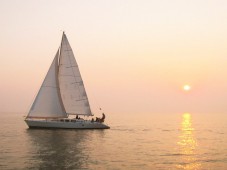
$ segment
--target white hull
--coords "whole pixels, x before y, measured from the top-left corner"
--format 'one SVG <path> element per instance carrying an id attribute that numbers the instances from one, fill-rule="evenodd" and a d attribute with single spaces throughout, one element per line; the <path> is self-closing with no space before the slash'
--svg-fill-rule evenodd
<path id="1" fill-rule="evenodd" d="M 92 122 L 88 120 L 82 120 L 68 119 L 67 121 L 55 120 L 48 120 L 42 119 L 38 120 L 34 119 L 26 119 L 25 121 L 29 127 L 30 128 L 53 128 L 70 129 L 109 129 L 110 127 L 102 123 L 98 122 Z"/>

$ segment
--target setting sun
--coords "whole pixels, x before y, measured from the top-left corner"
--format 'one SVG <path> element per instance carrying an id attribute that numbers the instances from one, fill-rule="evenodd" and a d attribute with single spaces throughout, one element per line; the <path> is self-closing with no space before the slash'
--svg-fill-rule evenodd
<path id="1" fill-rule="evenodd" d="M 184 85 L 183 88 L 185 91 L 188 91 L 192 88 L 188 85 Z"/>

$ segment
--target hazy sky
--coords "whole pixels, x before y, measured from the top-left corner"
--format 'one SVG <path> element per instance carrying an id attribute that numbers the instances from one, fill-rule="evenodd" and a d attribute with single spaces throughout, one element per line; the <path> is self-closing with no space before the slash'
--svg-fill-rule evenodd
<path id="1" fill-rule="evenodd" d="M 222 113 L 227 112 L 227 0 L 68 0 L 0 0 L 0 18 L 1 22 L 0 41 L 0 74 L 1 78 L 0 89 L 0 112 L 28 112 L 59 46 L 63 30 L 64 30 L 74 51 L 87 91 L 92 109 L 101 107 L 108 113 L 123 113 L 127 114 L 142 113 L 171 113 L 175 112 Z M 191 90 L 186 92 L 181 89 L 184 84 L 191 84 Z"/>

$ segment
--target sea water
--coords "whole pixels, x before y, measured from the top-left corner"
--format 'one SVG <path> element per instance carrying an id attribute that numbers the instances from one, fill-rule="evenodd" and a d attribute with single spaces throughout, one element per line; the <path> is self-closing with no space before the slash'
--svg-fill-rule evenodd
<path id="1" fill-rule="evenodd" d="M 212 113 L 214 114 L 186 113 L 161 113 L 133 114 L 129 115 L 121 114 L 106 113 L 106 123 L 112 128 L 105 130 L 74 130 L 52 129 L 29 129 L 23 120 L 24 118 L 22 113 L 1 113 L 0 118 L 1 122 L 0 127 L 0 170 L 15 169 L 55 169 L 64 170 L 62 169 L 99 170 L 140 170 L 181 170 L 227 170 L 227 116 L 224 114 Z"/>

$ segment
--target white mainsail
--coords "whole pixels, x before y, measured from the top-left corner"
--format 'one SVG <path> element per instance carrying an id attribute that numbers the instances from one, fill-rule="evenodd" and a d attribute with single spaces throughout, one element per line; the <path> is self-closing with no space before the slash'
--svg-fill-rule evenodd
<path id="1" fill-rule="evenodd" d="M 66 113 L 60 97 L 59 87 L 58 78 L 58 63 L 59 49 L 53 61 L 45 78 L 39 91 L 31 108 L 27 117 L 30 118 L 52 118 L 67 117 L 67 113 Z"/>
<path id="2" fill-rule="evenodd" d="M 65 34 L 63 33 L 61 45 L 60 49 L 59 66 L 59 76 L 58 74 L 59 80 L 60 92 L 62 99 L 63 104 L 65 109 L 68 114 L 74 114 L 91 116 L 92 115 L 88 99 L 80 73 L 79 69 L 72 50 Z"/>

